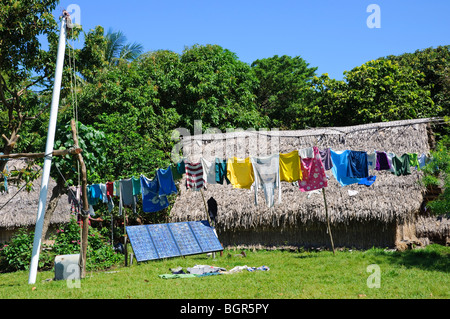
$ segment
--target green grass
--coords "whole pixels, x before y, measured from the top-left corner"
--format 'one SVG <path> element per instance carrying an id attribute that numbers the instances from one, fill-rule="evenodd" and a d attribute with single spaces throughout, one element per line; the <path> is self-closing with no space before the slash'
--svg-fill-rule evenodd
<path id="1" fill-rule="evenodd" d="M 35 285 L 28 284 L 28 271 L 0 274 L 0 299 L 53 299 L 100 299 L 160 299 L 201 299 L 319 299 L 323 298 L 344 299 L 412 299 L 425 299 L 432 298 L 445 299 L 450 297 L 450 247 L 431 245 L 425 248 L 401 252 L 386 251 L 381 249 L 372 249 L 365 251 L 337 251 L 335 255 L 329 251 L 316 252 L 260 251 L 246 250 L 247 257 L 234 257 L 241 251 L 225 250 L 222 257 L 217 254 L 215 260 L 205 255 L 198 255 L 138 263 L 134 261 L 133 265 L 128 267 L 121 266 L 107 271 L 88 272 L 86 278 L 81 280 L 81 288 L 69 288 L 66 281 L 45 281 L 54 277 L 54 272 L 39 272 Z M 197 264 L 212 265 L 229 269 L 242 265 L 257 267 L 264 265 L 270 267 L 269 271 L 243 272 L 232 274 L 192 278 L 162 279 L 157 275 L 170 273 L 169 268 L 180 266 L 185 269 Z M 380 288 L 368 288 L 367 280 L 371 273 L 367 272 L 367 267 L 373 263 L 380 267 L 381 277 Z"/>

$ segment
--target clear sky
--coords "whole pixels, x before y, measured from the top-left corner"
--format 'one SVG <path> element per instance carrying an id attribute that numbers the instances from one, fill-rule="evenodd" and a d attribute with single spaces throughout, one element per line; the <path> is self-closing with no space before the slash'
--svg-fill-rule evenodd
<path id="1" fill-rule="evenodd" d="M 67 8 L 72 4 L 78 6 L 81 25 L 85 31 L 92 29 L 97 25 L 103 26 L 106 31 L 110 28 L 124 32 L 129 42 L 140 42 L 146 51 L 165 49 L 181 53 L 185 47 L 197 44 L 217 44 L 235 53 L 241 61 L 251 64 L 254 60 L 279 55 L 300 56 L 312 66 L 318 67 L 317 74 L 327 73 L 333 78 L 342 79 L 344 70 L 349 70 L 370 60 L 389 55 L 396 55 L 430 47 L 450 44 L 450 0 L 444 0 L 298 0 L 294 1 L 280 0 L 238 0 L 158 0 L 62 0 L 54 14 L 59 15 L 63 8 Z M 370 4 L 378 5 L 379 11 L 367 10 Z M 379 27 L 370 28 L 367 21 L 374 23 L 379 22 Z"/>

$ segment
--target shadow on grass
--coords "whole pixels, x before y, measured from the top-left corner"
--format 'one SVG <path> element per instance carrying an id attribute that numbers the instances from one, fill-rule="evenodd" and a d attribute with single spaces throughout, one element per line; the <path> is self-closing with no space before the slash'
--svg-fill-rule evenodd
<path id="1" fill-rule="evenodd" d="M 409 268 L 419 268 L 425 270 L 446 272 L 450 272 L 450 255 L 449 250 L 437 249 L 427 247 L 424 249 L 419 249 L 409 250 L 401 252 L 397 251 L 393 252 L 378 250 L 370 252 L 375 256 L 381 257 L 386 261 L 393 264 L 402 265 Z"/>

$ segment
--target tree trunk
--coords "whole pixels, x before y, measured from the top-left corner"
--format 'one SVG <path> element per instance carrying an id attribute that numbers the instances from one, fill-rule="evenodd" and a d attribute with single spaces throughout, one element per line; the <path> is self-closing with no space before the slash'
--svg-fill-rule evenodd
<path id="1" fill-rule="evenodd" d="M 47 205 L 47 207 L 44 218 L 44 222 L 42 232 L 41 242 L 45 242 L 44 241 L 46 237 L 49 226 L 55 210 L 60 199 L 63 194 L 64 186 L 64 182 L 59 179 L 58 180 L 56 186 L 53 188 L 51 197 Z"/>

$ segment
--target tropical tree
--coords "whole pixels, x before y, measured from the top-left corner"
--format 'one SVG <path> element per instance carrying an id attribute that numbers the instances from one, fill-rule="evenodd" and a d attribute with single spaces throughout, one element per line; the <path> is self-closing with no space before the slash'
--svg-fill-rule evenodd
<path id="1" fill-rule="evenodd" d="M 270 58 L 260 59 L 253 62 L 251 66 L 259 81 L 258 87 L 256 91 L 257 98 L 257 102 L 260 112 L 270 118 L 272 127 L 278 127 L 286 129 L 293 128 L 299 128 L 298 117 L 303 115 L 305 111 L 305 96 L 308 92 L 309 83 L 315 74 L 316 67 L 311 68 L 308 63 L 299 56 L 293 57 L 284 55 L 280 57 L 276 55 Z"/>
<path id="2" fill-rule="evenodd" d="M 143 46 L 136 42 L 128 43 L 126 37 L 122 31 L 114 31 L 111 29 L 109 29 L 105 36 L 106 43 L 105 54 L 105 59 L 109 64 L 116 65 L 122 62 L 129 62 L 137 58 L 141 54 L 143 53 Z"/>

